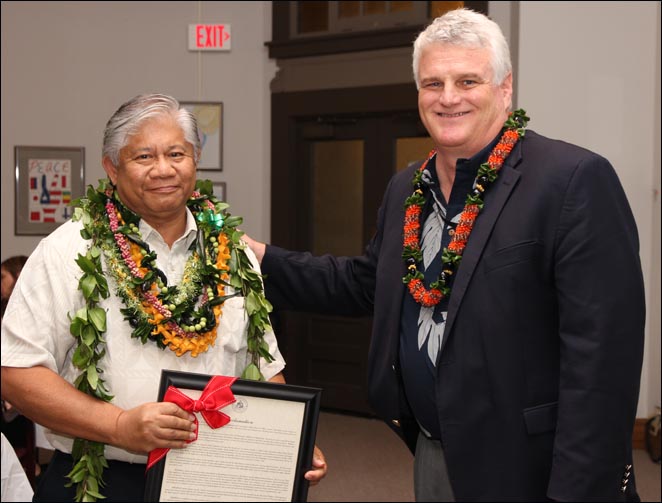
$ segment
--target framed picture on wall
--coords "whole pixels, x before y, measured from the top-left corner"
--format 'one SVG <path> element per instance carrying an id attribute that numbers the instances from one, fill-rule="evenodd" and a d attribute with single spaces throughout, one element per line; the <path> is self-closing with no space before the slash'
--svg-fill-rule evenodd
<path id="1" fill-rule="evenodd" d="M 227 202 L 227 186 L 226 182 L 212 182 L 213 188 L 213 193 L 220 201 Z"/>
<path id="2" fill-rule="evenodd" d="M 203 170 L 213 170 L 222 171 L 223 111 L 223 106 L 222 102 L 197 102 L 179 101 L 182 106 L 193 113 L 196 118 L 202 147 L 202 151 L 198 169 Z"/>
<path id="3" fill-rule="evenodd" d="M 84 147 L 15 146 L 15 235 L 47 235 L 72 216 L 73 210 L 70 205 L 73 200 L 84 195 L 84 162 L 85 152 Z"/>

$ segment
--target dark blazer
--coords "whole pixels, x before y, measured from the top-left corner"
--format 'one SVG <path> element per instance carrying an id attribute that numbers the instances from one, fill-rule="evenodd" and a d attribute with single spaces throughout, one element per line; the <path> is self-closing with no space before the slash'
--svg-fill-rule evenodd
<path id="1" fill-rule="evenodd" d="M 607 160 L 587 150 L 528 131 L 502 167 L 499 177 L 485 196 L 485 207 L 478 217 L 454 280 L 436 379 L 436 401 L 450 478 L 458 501 L 539 501 L 548 498 L 569 501 L 638 501 L 632 466 L 632 433 L 637 406 L 644 339 L 645 304 L 636 225 L 618 177 Z M 262 263 L 267 295 L 277 308 L 292 308 L 347 315 L 374 313 L 369 361 L 369 398 L 376 412 L 414 449 L 417 430 L 405 398 L 398 370 L 399 319 L 405 287 L 401 279 L 406 272 L 402 261 L 404 201 L 411 193 L 414 166 L 394 176 L 388 186 L 379 212 L 377 232 L 361 257 L 314 257 L 269 246 Z"/>

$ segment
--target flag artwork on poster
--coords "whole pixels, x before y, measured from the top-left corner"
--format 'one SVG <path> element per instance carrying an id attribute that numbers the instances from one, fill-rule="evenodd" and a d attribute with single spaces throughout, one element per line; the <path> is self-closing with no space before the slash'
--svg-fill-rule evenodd
<path id="1" fill-rule="evenodd" d="M 34 223 L 62 223 L 71 217 L 71 210 L 70 206 L 72 194 L 72 161 L 68 159 L 42 159 L 30 158 L 28 162 L 29 180 L 28 193 L 29 209 L 29 222 Z"/>

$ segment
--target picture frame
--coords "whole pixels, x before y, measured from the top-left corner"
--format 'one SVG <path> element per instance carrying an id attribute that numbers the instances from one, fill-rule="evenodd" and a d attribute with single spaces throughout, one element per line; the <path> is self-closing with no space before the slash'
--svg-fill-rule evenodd
<path id="1" fill-rule="evenodd" d="M 223 145 L 223 102 L 201 101 L 180 101 L 180 105 L 184 108 L 192 112 L 196 119 L 202 148 L 201 156 L 197 168 L 204 171 L 207 170 L 222 171 Z"/>
<path id="2" fill-rule="evenodd" d="M 220 201 L 227 202 L 227 182 L 212 182 L 214 196 L 215 195 Z"/>
<path id="3" fill-rule="evenodd" d="M 33 146 L 22 146 L 15 146 L 15 235 L 47 235 L 72 216 L 71 202 L 84 194 L 85 147 Z"/>
<path id="4" fill-rule="evenodd" d="M 322 389 L 261 381 L 238 379 L 230 386 L 236 402 L 218 410 L 231 417 L 229 423 L 217 429 L 211 429 L 199 415 L 198 438 L 183 449 L 172 449 L 147 471 L 144 501 L 181 501 L 193 498 L 197 501 L 307 501 L 309 483 L 303 476 L 311 467 L 321 400 Z M 214 376 L 163 369 L 157 400 L 162 401 L 169 387 L 173 386 L 193 400 L 199 399 L 202 391 Z"/>

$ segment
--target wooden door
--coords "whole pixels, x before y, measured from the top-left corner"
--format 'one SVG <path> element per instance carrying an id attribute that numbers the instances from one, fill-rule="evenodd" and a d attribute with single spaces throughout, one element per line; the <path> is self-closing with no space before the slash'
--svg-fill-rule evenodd
<path id="1" fill-rule="evenodd" d="M 425 157 L 431 145 L 418 118 L 414 91 L 409 110 L 399 110 L 362 112 L 360 108 L 356 111 L 310 113 L 312 108 L 300 107 L 308 113 L 296 113 L 297 107 L 283 107 L 280 132 L 286 131 L 289 137 L 279 144 L 275 134 L 273 148 L 282 152 L 282 157 L 274 161 L 272 177 L 274 191 L 272 195 L 272 243 L 292 249 L 307 250 L 315 254 L 360 255 L 374 233 L 378 208 L 388 181 L 400 166 Z M 323 388 L 322 407 L 372 416 L 366 393 L 367 361 L 372 321 L 370 317 L 352 318 L 284 311 L 275 315 L 278 340 L 287 362 L 285 376 L 290 383 Z M 346 96 L 338 95 L 339 103 L 351 102 L 353 90 L 345 90 Z M 310 107 L 319 102 L 310 96 Z M 403 89 L 410 97 L 411 88 Z"/>

